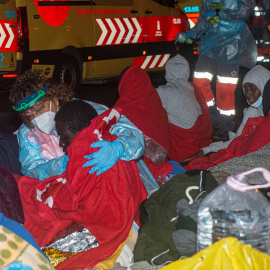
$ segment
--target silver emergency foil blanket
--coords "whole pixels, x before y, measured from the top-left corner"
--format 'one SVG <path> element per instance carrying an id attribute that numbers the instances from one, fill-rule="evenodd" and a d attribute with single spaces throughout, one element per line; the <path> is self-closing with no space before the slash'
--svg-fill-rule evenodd
<path id="1" fill-rule="evenodd" d="M 95 237 L 85 228 L 81 230 L 82 231 L 72 233 L 67 236 L 63 238 L 58 240 L 52 244 L 43 247 L 42 249 L 49 248 L 47 247 L 54 248 L 60 251 L 71 252 L 80 252 L 88 250 L 99 246 L 99 244 Z"/>

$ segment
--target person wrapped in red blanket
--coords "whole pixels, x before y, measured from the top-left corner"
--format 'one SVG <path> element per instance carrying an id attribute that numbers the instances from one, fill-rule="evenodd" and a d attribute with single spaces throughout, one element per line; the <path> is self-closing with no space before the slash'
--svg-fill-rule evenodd
<path id="1" fill-rule="evenodd" d="M 126 239 L 132 226 L 133 220 L 138 221 L 139 215 L 139 205 L 147 196 L 146 190 L 141 181 L 135 161 L 124 161 L 120 160 L 109 170 L 100 175 L 88 174 L 89 168 L 83 168 L 82 165 L 85 161 L 84 156 L 97 150 L 90 147 L 93 142 L 101 140 L 115 141 L 116 135 L 111 135 L 111 130 L 121 116 L 121 109 L 115 108 L 107 111 L 91 120 L 91 125 L 77 133 L 68 126 L 73 125 L 77 131 L 81 129 L 74 120 L 74 110 L 69 108 L 70 104 L 79 103 L 79 107 L 84 105 L 84 101 L 73 100 L 62 107 L 56 115 L 56 126 L 61 138 L 60 144 L 67 152 L 69 160 L 67 164 L 67 170 L 61 175 L 49 178 L 42 182 L 25 176 L 18 183 L 24 209 L 25 221 L 24 225 L 30 232 L 40 246 L 46 245 L 62 230 L 66 228 L 73 222 L 80 224 L 91 232 L 99 242 L 99 247 L 76 254 L 57 265 L 57 269 L 79 269 L 92 268 L 98 263 L 110 257 Z M 67 114 L 72 118 L 68 125 Z M 62 117 L 58 117 L 63 110 Z M 86 103 L 85 106 L 92 106 Z"/>
<path id="2" fill-rule="evenodd" d="M 123 70 L 120 76 L 118 90 L 119 94 L 119 98 L 115 104 L 116 107 L 120 107 L 124 115 L 144 134 L 162 147 L 167 150 L 167 159 L 165 157 L 164 161 L 158 164 L 148 157 L 146 153 L 146 148 L 143 156 L 143 160 L 155 179 L 162 178 L 161 176 L 172 175 L 185 172 L 181 166 L 174 161 L 170 163 L 167 160 L 171 160 L 173 153 L 169 122 L 166 110 L 162 106 L 161 100 L 148 75 L 145 71 L 137 66 L 131 66 Z"/>
<path id="3" fill-rule="evenodd" d="M 259 65 L 257 65 L 248 72 L 245 76 L 242 83 L 243 89 L 247 102 L 250 106 L 244 110 L 244 115 L 243 120 L 236 133 L 230 132 L 229 133 L 230 140 L 223 142 L 222 141 L 213 143 L 208 146 L 203 148 L 191 158 L 191 162 L 185 167 L 189 170 L 194 169 L 206 169 L 234 157 L 241 156 L 256 151 L 270 142 L 268 125 L 269 121 L 263 117 L 267 115 L 269 108 L 267 96 L 269 91 L 266 87 L 270 77 L 270 71 Z M 208 157 L 203 157 L 201 156 L 212 152 L 216 152 Z"/>
<path id="4" fill-rule="evenodd" d="M 120 76 L 118 90 L 119 94 L 119 98 L 114 105 L 121 108 L 125 116 L 140 130 L 146 135 L 151 138 L 160 145 L 167 150 L 169 159 L 172 154 L 172 145 L 169 130 L 169 125 L 167 113 L 163 106 L 156 90 L 152 84 L 148 74 L 142 69 L 137 66 L 132 66 L 123 70 Z"/>
<path id="5" fill-rule="evenodd" d="M 156 89 L 161 100 L 163 108 L 167 111 L 172 145 L 172 153 L 170 158 L 180 162 L 198 152 L 201 148 L 209 145 L 212 141 L 212 126 L 210 120 L 210 112 L 204 97 L 199 88 L 191 82 L 188 81 L 190 74 L 190 69 L 188 61 L 183 57 L 178 54 L 167 61 L 165 68 L 165 76 L 167 83 L 160 86 Z"/>

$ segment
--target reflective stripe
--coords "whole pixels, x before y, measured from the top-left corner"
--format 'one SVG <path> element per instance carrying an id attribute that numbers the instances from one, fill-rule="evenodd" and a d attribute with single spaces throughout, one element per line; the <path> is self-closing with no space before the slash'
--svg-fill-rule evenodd
<path id="1" fill-rule="evenodd" d="M 208 72 L 196 72 L 195 70 L 194 75 L 194 77 L 199 79 L 203 79 L 205 78 L 210 80 L 211 81 L 213 77 L 213 74 L 212 74 Z"/>
<path id="2" fill-rule="evenodd" d="M 220 114 L 231 116 L 229 115 L 235 115 L 235 110 L 222 110 L 218 108 L 217 109 L 219 110 Z"/>
<path id="3" fill-rule="evenodd" d="M 152 62 L 149 68 L 154 68 L 159 60 L 161 56 L 162 55 L 156 55 L 156 56 Z"/>
<path id="4" fill-rule="evenodd" d="M 237 84 L 238 80 L 238 78 L 227 77 L 217 76 L 217 81 L 224 84 Z"/>
<path id="5" fill-rule="evenodd" d="M 147 56 L 142 66 L 141 65 L 142 70 L 143 68 L 144 70 L 150 61 L 152 57 L 153 56 Z"/>
<path id="6" fill-rule="evenodd" d="M 213 99 L 209 101 L 208 100 L 207 105 L 208 107 L 213 106 L 214 106 L 215 102 L 214 104 L 214 99 Z"/>
<path id="7" fill-rule="evenodd" d="M 263 61 L 264 57 L 265 56 L 258 56 L 257 59 L 257 61 Z"/>
<path id="8" fill-rule="evenodd" d="M 159 67 L 163 67 L 166 63 L 170 56 L 170 54 L 165 54 L 163 58 L 158 66 Z"/>

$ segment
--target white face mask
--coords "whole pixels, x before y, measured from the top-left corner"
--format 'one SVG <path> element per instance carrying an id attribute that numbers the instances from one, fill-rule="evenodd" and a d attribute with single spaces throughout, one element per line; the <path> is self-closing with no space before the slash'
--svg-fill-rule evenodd
<path id="1" fill-rule="evenodd" d="M 257 108 L 261 106 L 262 104 L 262 100 L 263 102 L 262 96 L 260 96 L 257 101 L 250 105 L 252 107 Z"/>
<path id="2" fill-rule="evenodd" d="M 34 118 L 31 122 L 34 126 L 38 128 L 39 130 L 48 135 L 53 131 L 55 127 L 55 123 L 54 119 L 55 117 L 55 113 L 51 111 L 51 100 L 50 102 L 50 109 L 49 111 L 42 114 Z"/>

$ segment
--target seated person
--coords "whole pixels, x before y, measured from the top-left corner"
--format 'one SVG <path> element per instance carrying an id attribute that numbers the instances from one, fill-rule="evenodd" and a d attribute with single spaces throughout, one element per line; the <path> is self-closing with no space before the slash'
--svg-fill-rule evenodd
<path id="1" fill-rule="evenodd" d="M 247 101 L 250 106 L 244 110 L 244 115 L 243 120 L 236 132 L 229 132 L 229 140 L 224 142 L 223 141 L 215 142 L 206 147 L 202 148 L 199 152 L 189 158 L 190 159 L 198 157 L 202 157 L 202 156 L 212 152 L 216 152 L 222 149 L 227 148 L 230 143 L 237 137 L 240 136 L 248 120 L 248 119 L 257 117 L 264 116 L 263 109 L 263 95 L 265 86 L 267 82 L 270 78 L 270 71 L 263 67 L 259 65 L 257 65 L 248 72 L 245 76 L 243 80 L 243 90 L 246 97 Z"/>
<path id="2" fill-rule="evenodd" d="M 148 197 L 145 188 L 140 179 L 138 169 L 135 161 L 126 162 L 120 159 L 108 170 L 101 174 L 89 174 L 89 168 L 81 166 L 85 163 L 85 154 L 94 153 L 98 150 L 91 147 L 92 143 L 96 142 L 97 149 L 103 140 L 114 143 L 117 139 L 116 135 L 112 133 L 112 129 L 117 123 L 121 117 L 121 109 L 117 108 L 108 110 L 97 116 L 95 111 L 91 105 L 83 101 L 73 100 L 61 106 L 55 117 L 57 131 L 60 137 L 60 145 L 68 155 L 69 160 L 66 166 L 66 171 L 60 175 L 40 181 L 26 176 L 22 177 L 18 184 L 23 206 L 25 219 L 24 225 L 30 232 L 41 247 L 46 246 L 62 231 L 74 222 L 86 228 L 96 239 L 100 246 L 79 252 L 75 252 L 56 266 L 60 269 L 78 269 L 93 268 L 102 261 L 118 254 L 123 244 L 128 238 L 134 220 L 138 222 L 139 214 L 139 204 Z M 116 258 L 108 268 L 112 268 Z"/>
<path id="3" fill-rule="evenodd" d="M 147 73 L 142 69 L 137 66 L 132 66 L 123 70 L 120 76 L 118 89 L 119 97 L 114 106 L 121 108 L 124 115 L 140 130 L 147 136 L 154 140 L 157 143 L 167 150 L 169 160 L 172 153 L 172 148 L 169 130 L 169 124 L 166 110 L 163 108 L 159 97 Z"/>
<path id="4" fill-rule="evenodd" d="M 10 93 L 10 101 L 14 109 L 18 112 L 24 122 L 19 129 L 17 134 L 19 145 L 19 160 L 21 164 L 22 174 L 41 180 L 48 178 L 48 177 L 58 175 L 65 171 L 65 156 L 59 144 L 59 137 L 56 132 L 55 127 L 54 116 L 61 106 L 73 98 L 74 94 L 66 84 L 58 84 L 48 81 L 43 75 L 41 71 L 35 70 L 29 70 L 16 79 Z M 94 156 L 91 156 L 90 165 L 97 165 L 91 169 L 91 173 L 97 171 L 101 173 L 113 166 L 118 159 L 127 160 L 131 160 L 139 158 L 143 153 L 143 134 L 129 121 L 122 115 L 120 120 L 113 129 L 113 133 L 118 135 L 117 143 L 112 143 L 104 141 L 99 143 L 100 150 Z M 91 102 L 89 102 L 99 114 L 109 109 L 105 106 Z M 124 151 L 118 150 L 122 147 Z M 122 157 L 118 155 L 121 151 Z"/>
<path id="5" fill-rule="evenodd" d="M 176 161 L 163 162 L 171 158 L 172 154 L 170 131 L 167 113 L 163 106 L 156 90 L 152 84 L 148 74 L 142 69 L 137 66 L 132 66 L 123 70 L 120 76 L 118 90 L 119 94 L 119 98 L 115 104 L 115 107 L 121 108 L 123 113 L 147 138 L 145 142 L 150 138 L 158 145 L 167 150 L 167 154 L 161 163 L 157 164 L 150 158 L 147 152 L 147 147 L 145 147 L 145 151 L 143 156 L 143 160 L 153 175 L 155 179 L 161 178 L 167 175 L 171 175 L 186 172 Z M 158 183 L 162 184 L 163 180 L 160 182 L 158 179 Z"/>
<path id="6" fill-rule="evenodd" d="M 172 142 L 172 154 L 170 158 L 180 162 L 199 151 L 203 147 L 207 146 L 212 142 L 211 138 L 212 134 L 212 126 L 210 120 L 210 114 L 205 100 L 201 92 L 197 87 L 197 86 L 188 81 L 190 74 L 190 69 L 189 64 L 186 59 L 179 55 L 176 55 L 167 62 L 165 68 L 167 84 L 158 87 L 157 91 L 162 102 L 162 106 L 167 112 L 170 128 L 170 135 Z"/>

